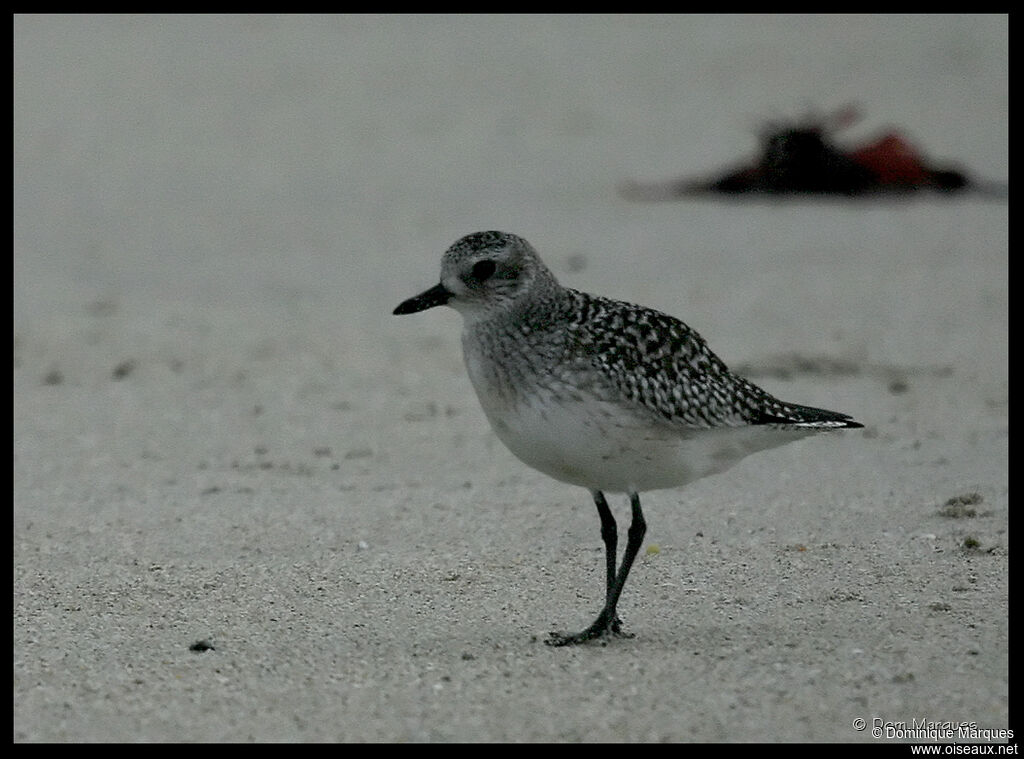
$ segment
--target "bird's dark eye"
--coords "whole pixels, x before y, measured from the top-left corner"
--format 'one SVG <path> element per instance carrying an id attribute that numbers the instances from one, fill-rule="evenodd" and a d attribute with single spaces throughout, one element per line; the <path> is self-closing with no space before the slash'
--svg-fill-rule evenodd
<path id="1" fill-rule="evenodd" d="M 475 280 L 479 282 L 485 281 L 495 273 L 496 268 L 496 264 L 493 260 L 485 259 L 475 263 L 472 268 L 472 275 Z"/>

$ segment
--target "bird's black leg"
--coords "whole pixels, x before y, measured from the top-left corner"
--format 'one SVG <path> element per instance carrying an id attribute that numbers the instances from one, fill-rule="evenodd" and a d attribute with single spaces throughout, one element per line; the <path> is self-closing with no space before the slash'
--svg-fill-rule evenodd
<path id="1" fill-rule="evenodd" d="M 601 521 L 601 536 L 606 548 L 606 607 L 610 602 L 616 576 L 617 548 L 617 524 L 601 491 L 593 491 L 593 496 Z"/>
<path id="2" fill-rule="evenodd" d="M 592 625 L 582 632 L 575 634 L 551 633 L 551 637 L 546 641 L 550 645 L 559 646 L 582 643 L 610 633 L 624 635 L 621 631 L 621 623 L 616 613 L 616 607 L 625 582 L 639 549 L 646 531 L 646 525 L 637 493 L 631 493 L 632 520 L 628 533 L 628 539 L 622 562 L 616 573 L 615 568 L 617 537 L 617 526 L 601 491 L 594 491 L 594 498 L 602 523 L 602 535 L 606 548 L 607 581 L 605 606 Z"/>

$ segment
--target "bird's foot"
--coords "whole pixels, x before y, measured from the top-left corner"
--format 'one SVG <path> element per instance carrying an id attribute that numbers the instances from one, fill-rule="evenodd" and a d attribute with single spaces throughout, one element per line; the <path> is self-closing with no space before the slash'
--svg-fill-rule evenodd
<path id="1" fill-rule="evenodd" d="M 621 619 L 616 615 L 610 619 L 602 612 L 592 625 L 581 632 L 573 634 L 554 632 L 549 633 L 549 638 L 545 641 L 546 645 L 557 647 L 580 644 L 599 639 L 603 639 L 608 637 L 633 638 L 633 634 L 623 632 Z"/>

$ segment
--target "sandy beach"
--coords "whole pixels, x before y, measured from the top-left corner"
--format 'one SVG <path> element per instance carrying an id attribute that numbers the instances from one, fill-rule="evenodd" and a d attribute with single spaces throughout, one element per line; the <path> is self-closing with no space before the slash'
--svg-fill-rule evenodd
<path id="1" fill-rule="evenodd" d="M 1008 202 L 959 194 L 868 201 L 820 200 L 631 202 L 615 190 L 624 181 L 706 175 L 752 155 L 761 124 L 858 104 L 865 117 L 842 135 L 854 141 L 896 127 L 932 158 L 988 180 L 1008 182 L 1008 20 L 1006 16 L 14 16 L 14 302 L 13 741 L 20 742 L 927 742 L 905 729 L 924 722 L 1013 731 L 1008 710 Z M 526 468 L 499 443 L 484 417 L 462 365 L 459 315 L 445 308 L 397 319 L 391 309 L 437 282 L 442 252 L 461 235 L 490 228 L 525 236 L 564 285 L 654 307 L 695 327 L 724 361 L 779 397 L 852 414 L 865 429 L 811 438 L 749 457 L 726 473 L 643 497 L 649 532 L 618 609 L 633 638 L 564 649 L 543 645 L 549 631 L 585 627 L 603 604 L 603 543 L 590 494 Z M 617 495 L 611 502 L 624 535 L 629 506 Z"/>

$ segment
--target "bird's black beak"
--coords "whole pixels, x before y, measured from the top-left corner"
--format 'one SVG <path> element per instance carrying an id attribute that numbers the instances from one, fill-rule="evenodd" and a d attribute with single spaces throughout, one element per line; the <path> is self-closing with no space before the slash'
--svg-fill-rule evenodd
<path id="1" fill-rule="evenodd" d="M 452 293 L 445 288 L 443 284 L 439 284 L 434 287 L 418 295 L 403 302 L 393 310 L 393 315 L 399 315 L 410 314 L 426 310 L 433 307 L 446 304 L 452 298 Z"/>

